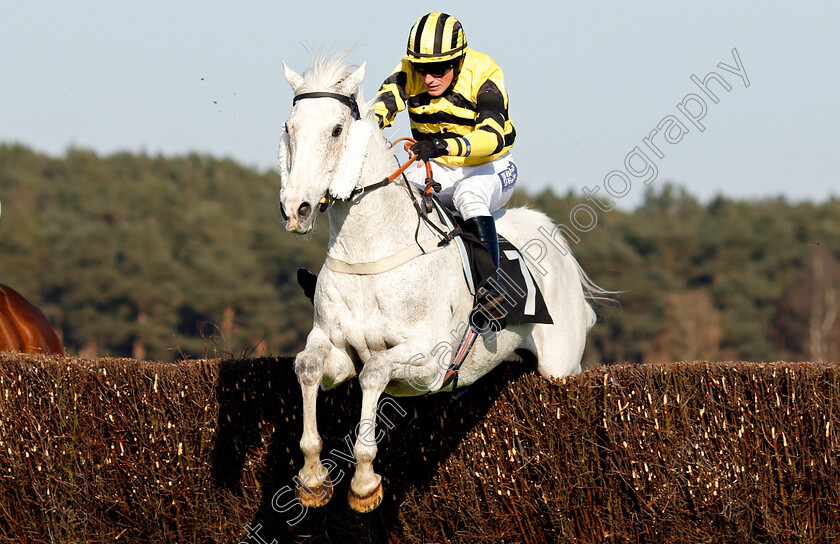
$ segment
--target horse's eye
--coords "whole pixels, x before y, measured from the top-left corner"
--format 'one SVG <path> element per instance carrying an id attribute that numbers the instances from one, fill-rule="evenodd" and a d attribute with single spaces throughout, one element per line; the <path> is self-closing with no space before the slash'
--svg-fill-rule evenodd
<path id="1" fill-rule="evenodd" d="M 342 125 L 336 125 L 332 132 L 332 137 L 337 137 L 341 134 L 343 129 Z"/>

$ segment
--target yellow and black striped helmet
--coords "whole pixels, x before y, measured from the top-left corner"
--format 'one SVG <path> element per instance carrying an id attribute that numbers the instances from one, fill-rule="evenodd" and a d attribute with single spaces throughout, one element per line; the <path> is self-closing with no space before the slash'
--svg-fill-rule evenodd
<path id="1" fill-rule="evenodd" d="M 463 55 L 467 45 L 465 34 L 461 24 L 455 17 L 439 12 L 433 12 L 419 18 L 412 28 L 408 39 L 406 59 L 415 63 L 430 63 L 451 60 Z"/>

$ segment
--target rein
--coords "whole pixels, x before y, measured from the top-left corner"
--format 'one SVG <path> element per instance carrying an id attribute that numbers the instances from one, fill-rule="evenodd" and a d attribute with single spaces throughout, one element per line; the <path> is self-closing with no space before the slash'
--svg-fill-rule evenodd
<path id="1" fill-rule="evenodd" d="M 434 208 L 432 203 L 433 193 L 441 191 L 441 185 L 433 180 L 430 160 L 425 162 L 426 174 L 424 194 L 425 214 L 421 209 L 409 184 L 406 182 L 407 189 L 412 199 L 419 218 L 426 223 L 442 237 L 440 245 L 447 245 L 453 238 L 453 234 L 444 231 L 427 218 Z M 409 155 L 408 160 L 397 168 L 391 175 L 376 183 L 354 189 L 349 197 L 352 198 L 388 185 L 404 174 L 405 170 L 419 158 L 408 149 L 417 142 L 414 138 L 404 137 L 395 141 L 390 147 L 394 148 L 398 143 L 405 141 L 404 149 Z M 326 194 L 321 201 L 322 212 L 328 206 Z"/>
<path id="2" fill-rule="evenodd" d="M 434 252 L 447 246 L 455 237 L 461 233 L 457 227 L 453 232 L 446 232 L 429 219 L 428 215 L 434 208 L 432 202 L 432 191 L 440 191 L 440 184 L 433 182 L 430 162 L 425 163 L 427 176 L 424 193 L 426 200 L 426 209 L 424 213 L 410 184 L 406 181 L 405 185 L 418 216 L 418 222 L 415 234 L 415 243 L 389 256 L 374 262 L 350 263 L 335 259 L 328 254 L 324 266 L 338 273 L 364 275 L 374 275 L 389 271 L 419 256 Z M 405 141 L 404 148 L 409 154 L 408 160 L 399 166 L 391 175 L 376 183 L 354 189 L 347 200 L 370 191 L 389 185 L 402 175 L 405 180 L 404 171 L 418 159 L 408 148 L 416 142 L 413 138 L 404 137 L 391 144 L 392 148 L 401 141 Z M 419 229 L 422 222 L 426 223 L 440 238 L 433 237 L 422 241 L 418 240 Z M 329 197 L 325 194 L 320 203 L 320 209 L 323 213 L 329 205 Z"/>
<path id="3" fill-rule="evenodd" d="M 392 148 L 396 146 L 400 141 L 405 141 L 404 149 L 409 155 L 408 160 L 400 166 L 392 174 L 380 181 L 363 187 L 358 187 L 352 191 L 351 198 L 362 194 L 388 185 L 393 182 L 412 164 L 419 159 L 408 149 L 417 141 L 411 138 L 406 137 L 399 139 L 392 144 Z M 431 164 L 426 162 L 427 179 L 431 179 Z"/>
<path id="4" fill-rule="evenodd" d="M 409 155 L 408 160 L 397 168 L 393 173 L 380 181 L 363 187 L 356 187 L 350 194 L 349 199 L 363 194 L 389 185 L 402 175 L 409 166 L 418 160 L 417 156 L 408 149 L 417 142 L 408 136 L 397 140 L 393 143 L 391 147 L 395 146 L 400 142 L 405 141 L 404 149 Z M 425 163 L 426 173 L 426 187 L 424 193 L 426 201 L 426 210 L 428 214 L 432 209 L 431 203 L 432 193 L 440 191 L 441 185 L 433 180 L 432 175 L 431 165 L 428 161 Z M 329 206 L 329 196 L 325 194 L 319 202 L 319 210 L 322 214 Z"/>

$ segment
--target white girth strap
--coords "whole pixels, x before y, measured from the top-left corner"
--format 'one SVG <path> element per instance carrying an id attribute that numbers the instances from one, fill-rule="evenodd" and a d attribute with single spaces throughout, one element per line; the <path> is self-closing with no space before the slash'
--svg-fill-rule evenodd
<path id="1" fill-rule="evenodd" d="M 392 255 L 374 262 L 354 263 L 350 263 L 327 256 L 325 264 L 330 270 L 340 273 L 362 275 L 371 275 L 378 274 L 389 271 L 398 267 L 421 255 L 435 252 L 445 246 L 438 246 L 439 238 L 433 237 L 423 241 L 418 244 L 414 243 Z"/>

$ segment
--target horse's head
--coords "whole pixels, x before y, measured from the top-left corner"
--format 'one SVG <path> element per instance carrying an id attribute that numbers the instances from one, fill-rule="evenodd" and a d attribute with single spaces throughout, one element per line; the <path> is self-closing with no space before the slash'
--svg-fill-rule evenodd
<path id="1" fill-rule="evenodd" d="M 281 177 L 280 210 L 287 223 L 286 227 L 288 231 L 299 234 L 309 233 L 313 228 L 320 204 L 327 197 L 339 166 L 346 144 L 351 125 L 358 117 L 358 106 L 353 98 L 364 76 L 364 64 L 348 76 L 345 66 L 316 65 L 315 69 L 300 76 L 284 64 L 285 75 L 295 93 L 295 100 L 281 139 L 279 166 Z"/>

